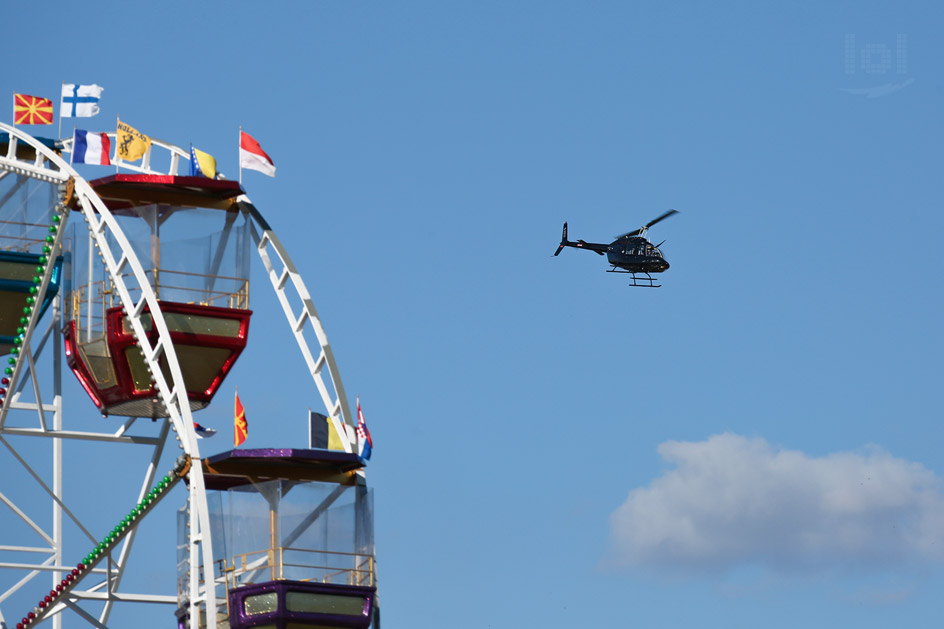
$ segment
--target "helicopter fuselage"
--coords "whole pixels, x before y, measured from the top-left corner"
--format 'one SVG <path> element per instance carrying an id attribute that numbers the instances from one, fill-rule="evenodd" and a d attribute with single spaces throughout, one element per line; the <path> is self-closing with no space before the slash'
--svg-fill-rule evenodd
<path id="1" fill-rule="evenodd" d="M 615 267 L 634 273 L 659 273 L 668 269 L 670 265 L 663 257 L 661 251 L 644 237 L 630 237 L 617 240 L 607 246 L 606 253 L 608 262 Z"/>

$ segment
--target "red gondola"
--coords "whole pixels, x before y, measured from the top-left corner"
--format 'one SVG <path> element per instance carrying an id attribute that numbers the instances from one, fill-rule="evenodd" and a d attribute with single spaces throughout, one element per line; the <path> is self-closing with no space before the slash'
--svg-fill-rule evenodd
<path id="1" fill-rule="evenodd" d="M 237 182 L 162 175 L 120 174 L 90 182 L 111 212 L 133 231 L 146 225 L 139 250 L 150 256 L 145 265 L 179 361 L 192 411 L 207 407 L 247 343 L 250 312 L 248 308 L 248 271 L 221 276 L 221 260 L 235 248 L 236 258 L 246 258 L 247 235 L 233 236 L 239 213 L 235 200 L 243 191 Z M 161 418 L 167 414 L 125 313 L 115 300 L 105 273 L 98 282 L 93 270 L 75 283 L 64 333 L 67 362 L 102 414 Z M 214 253 L 205 261 L 187 260 L 176 251 L 166 235 L 175 222 L 184 224 L 175 235 L 193 236 L 187 221 L 198 215 L 215 227 L 224 222 L 223 231 L 210 236 L 213 246 L 193 248 Z M 158 335 L 146 306 L 141 318 L 152 346 Z M 166 358 L 162 355 L 158 361 L 165 378 L 171 380 Z M 78 270 L 86 268 L 78 254 L 73 267 Z M 228 246 L 234 242 L 243 242 L 243 248 Z M 91 247 L 88 267 L 93 268 Z M 242 259 L 232 267 L 249 263 Z"/>

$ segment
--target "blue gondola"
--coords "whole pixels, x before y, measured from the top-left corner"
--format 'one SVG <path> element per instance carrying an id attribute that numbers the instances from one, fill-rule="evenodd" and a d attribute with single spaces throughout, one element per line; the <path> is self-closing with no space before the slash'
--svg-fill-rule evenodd
<path id="1" fill-rule="evenodd" d="M 44 258 L 43 254 L 12 251 L 0 251 L 0 355 L 9 354 L 19 333 L 18 330 L 23 327 L 21 319 L 24 315 L 24 309 L 27 305 L 27 298 L 31 293 L 30 289 L 36 288 L 37 267 L 42 266 Z M 63 259 L 61 255 L 55 262 L 50 282 L 40 309 L 41 318 L 59 290 Z"/>

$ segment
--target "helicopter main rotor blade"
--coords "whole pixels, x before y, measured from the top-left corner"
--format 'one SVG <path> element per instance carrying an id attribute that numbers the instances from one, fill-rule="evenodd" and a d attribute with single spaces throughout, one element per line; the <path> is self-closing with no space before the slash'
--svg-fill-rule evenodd
<path id="1" fill-rule="evenodd" d="M 644 226 L 636 230 L 617 236 L 617 240 L 624 238 L 638 235 L 646 231 L 647 229 L 668 217 L 678 213 L 676 209 L 671 209 L 648 223 Z"/>
<path id="2" fill-rule="evenodd" d="M 654 225 L 668 217 L 678 213 L 678 211 L 674 209 L 671 209 L 655 219 L 649 222 L 644 228 L 648 228 Z"/>
<path id="3" fill-rule="evenodd" d="M 642 232 L 644 228 L 642 228 L 616 236 L 616 240 L 618 240 L 629 237 L 638 235 Z"/>

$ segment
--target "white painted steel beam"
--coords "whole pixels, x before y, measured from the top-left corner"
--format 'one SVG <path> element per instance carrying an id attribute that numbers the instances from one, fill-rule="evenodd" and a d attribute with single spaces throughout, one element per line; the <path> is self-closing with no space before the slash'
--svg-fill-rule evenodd
<path id="1" fill-rule="evenodd" d="M 181 447 L 192 460 L 190 501 L 201 527 L 200 561 L 191 563 L 192 579 L 199 576 L 201 564 L 212 572 L 212 544 L 200 456 L 187 395 L 181 370 L 159 302 L 144 270 L 116 219 L 87 182 L 55 152 L 19 129 L 0 123 L 0 131 L 8 132 L 10 140 L 6 157 L 0 157 L 0 171 L 12 172 L 50 183 L 61 184 L 73 179 L 78 210 L 88 224 L 91 236 L 119 297 L 161 399 L 164 404 Z M 193 606 L 205 602 L 211 627 L 216 624 L 216 599 L 212 592 L 204 600 L 192 601 Z M 141 317 L 145 304 L 150 312 L 149 320 L 157 334 L 157 341 L 152 348 Z M 16 159 L 17 144 L 30 145 L 37 157 L 32 161 Z M 27 349 L 39 315 L 39 308 L 34 308 L 22 345 Z M 49 258 L 53 261 L 60 251 L 64 232 L 64 220 L 58 231 Z M 140 300 L 135 301 L 123 276 L 130 271 L 140 292 Z M 9 390 L 14 390 L 20 373 L 29 362 L 21 360 L 15 365 Z M 5 432 L 6 418 L 12 405 L 4 404 L 0 409 L 0 440 Z M 34 436 L 50 432 L 41 416 L 39 432 L 18 432 L 24 429 L 10 427 L 19 434 Z M 44 294 L 54 265 L 49 264 L 39 292 L 39 300 Z M 146 161 L 143 169 L 124 164 L 127 169 L 151 173 Z M 165 360 L 170 377 L 166 379 L 158 361 Z M 48 493 L 49 487 L 27 466 L 28 470 Z M 173 146 L 172 166 L 179 163 L 176 154 L 183 150 Z M 117 259 L 109 241 L 115 242 L 120 253 Z M 191 626 L 196 629 L 199 617 L 192 614 Z M 56 444 L 66 434 L 59 432 L 53 435 Z M 80 433 L 71 433 L 70 438 L 91 438 Z M 54 503 L 64 508 L 61 499 L 54 495 Z M 157 140 L 156 145 L 171 146 Z"/>

